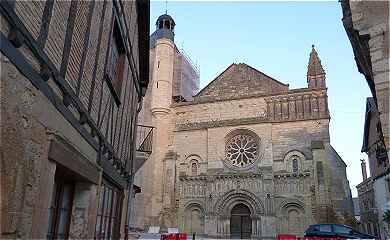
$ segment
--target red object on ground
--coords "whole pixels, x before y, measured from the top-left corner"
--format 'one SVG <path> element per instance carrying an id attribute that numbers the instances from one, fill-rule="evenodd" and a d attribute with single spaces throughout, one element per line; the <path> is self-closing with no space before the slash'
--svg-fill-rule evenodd
<path id="1" fill-rule="evenodd" d="M 177 234 L 179 235 L 179 240 L 187 240 L 187 234 L 185 233 L 181 233 Z"/>
<path id="2" fill-rule="evenodd" d="M 172 233 L 170 234 L 162 234 L 160 239 L 163 240 L 187 240 L 187 234 L 185 233 Z"/>
<path id="3" fill-rule="evenodd" d="M 298 240 L 299 238 L 294 235 L 284 234 L 278 234 L 277 237 L 278 240 Z"/>
<path id="4" fill-rule="evenodd" d="M 294 235 L 284 234 L 280 234 L 277 236 L 277 240 L 346 240 L 346 238 L 336 237 L 307 237 L 301 238 Z"/>
<path id="5" fill-rule="evenodd" d="M 303 240 L 346 240 L 346 238 L 338 237 L 304 237 Z"/>

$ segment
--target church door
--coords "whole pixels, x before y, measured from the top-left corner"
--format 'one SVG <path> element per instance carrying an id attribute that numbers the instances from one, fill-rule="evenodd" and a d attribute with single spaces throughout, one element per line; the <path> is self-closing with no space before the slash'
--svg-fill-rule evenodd
<path id="1" fill-rule="evenodd" d="M 243 204 L 236 204 L 238 205 L 234 206 L 231 212 L 230 226 L 230 230 L 231 238 L 238 239 L 249 239 L 251 236 L 252 229 L 252 225 L 250 215 L 250 211 L 248 207 Z"/>

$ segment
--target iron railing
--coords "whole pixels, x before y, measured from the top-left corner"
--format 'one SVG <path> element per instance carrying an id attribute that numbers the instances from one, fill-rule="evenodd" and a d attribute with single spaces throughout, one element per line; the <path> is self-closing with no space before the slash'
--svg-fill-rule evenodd
<path id="1" fill-rule="evenodd" d="M 137 132 L 136 145 L 136 149 L 138 152 L 142 152 L 150 154 L 152 152 L 153 140 L 153 131 L 154 127 L 150 126 L 141 125 L 137 125 Z"/>

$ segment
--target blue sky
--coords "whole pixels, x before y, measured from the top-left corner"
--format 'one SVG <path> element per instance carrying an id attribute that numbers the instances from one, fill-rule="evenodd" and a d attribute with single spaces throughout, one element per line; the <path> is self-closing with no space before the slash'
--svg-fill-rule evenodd
<path id="1" fill-rule="evenodd" d="M 290 84 L 290 88 L 306 87 L 306 74 L 311 44 L 315 45 L 323 66 L 326 72 L 331 120 L 330 127 L 331 143 L 348 166 L 347 171 L 353 196 L 357 195 L 355 186 L 362 181 L 359 159 L 366 158 L 366 154 L 360 153 L 363 131 L 365 104 L 365 98 L 371 95 L 368 86 L 363 76 L 358 72 L 351 46 L 341 22 L 342 13 L 339 1 L 318 2 L 208 2 L 168 1 L 168 12 L 174 19 L 176 23 L 175 34 L 175 43 L 179 48 L 183 48 L 200 67 L 201 89 L 232 63 L 245 63 L 273 77 L 282 82 Z M 158 16 L 165 13 L 165 1 L 151 1 L 151 33 L 155 30 L 155 22 Z"/>

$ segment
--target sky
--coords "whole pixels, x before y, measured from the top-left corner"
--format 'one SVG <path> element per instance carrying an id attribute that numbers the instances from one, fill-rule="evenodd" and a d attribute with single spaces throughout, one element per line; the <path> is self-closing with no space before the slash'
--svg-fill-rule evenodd
<path id="1" fill-rule="evenodd" d="M 331 144 L 347 164 L 347 174 L 353 196 L 357 196 L 356 185 L 362 181 L 360 165 L 360 159 L 367 159 L 366 153 L 361 153 L 366 97 L 372 96 L 363 75 L 359 73 L 355 62 L 352 48 L 342 24 L 342 11 L 339 1 L 317 2 L 266 2 L 220 1 L 216 2 L 204 1 L 195 2 L 183 1 L 168 1 L 167 6 L 168 14 L 172 16 L 176 23 L 175 32 L 175 42 L 179 49 L 183 48 L 193 61 L 197 63 L 200 69 L 200 88 L 204 87 L 232 63 L 245 63 L 282 82 L 290 85 L 290 89 L 306 87 L 306 75 L 311 45 L 314 44 L 326 73 L 329 107 L 331 116 L 330 127 Z M 155 23 L 158 16 L 165 13 L 166 1 L 151 1 L 151 34 L 155 29 Z"/>

